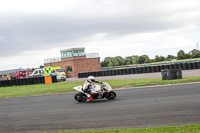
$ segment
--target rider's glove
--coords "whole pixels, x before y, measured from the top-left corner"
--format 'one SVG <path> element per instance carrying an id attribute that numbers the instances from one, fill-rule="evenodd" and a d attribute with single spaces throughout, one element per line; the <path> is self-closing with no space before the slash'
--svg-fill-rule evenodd
<path id="1" fill-rule="evenodd" d="M 102 83 L 105 88 L 106 86 L 106 85 L 103 81 Z"/>

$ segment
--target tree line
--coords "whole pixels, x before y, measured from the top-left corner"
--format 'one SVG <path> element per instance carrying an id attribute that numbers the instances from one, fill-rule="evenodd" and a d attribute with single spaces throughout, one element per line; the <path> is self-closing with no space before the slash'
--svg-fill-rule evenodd
<path id="1" fill-rule="evenodd" d="M 111 57 L 107 57 L 101 62 L 101 66 L 104 67 L 110 67 L 115 66 L 126 65 L 139 64 L 148 63 L 164 61 L 166 60 L 167 61 L 171 61 L 173 59 L 181 60 L 182 59 L 199 58 L 200 58 L 200 51 L 196 49 L 194 49 L 188 53 L 185 53 L 184 50 L 182 50 L 178 51 L 177 56 L 171 55 L 166 56 L 168 57 L 160 56 L 156 55 L 154 59 L 151 59 L 147 56 L 149 55 L 140 55 L 142 56 L 134 55 L 123 58 L 121 56 Z"/>

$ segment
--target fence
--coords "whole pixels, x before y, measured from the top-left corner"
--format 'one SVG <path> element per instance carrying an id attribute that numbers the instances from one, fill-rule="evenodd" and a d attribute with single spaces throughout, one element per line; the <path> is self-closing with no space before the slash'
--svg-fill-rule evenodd
<path id="1" fill-rule="evenodd" d="M 94 77 L 106 76 L 123 75 L 144 73 L 148 73 L 161 72 L 161 70 L 166 69 L 178 69 L 187 70 L 196 69 L 200 69 L 200 62 L 189 62 L 187 63 L 178 63 L 162 65 L 146 66 L 137 67 L 122 69 L 115 69 L 99 71 L 88 72 L 78 73 L 78 78 L 85 78 L 89 76 L 96 76 Z"/>
<path id="2" fill-rule="evenodd" d="M 26 78 L 22 79 L 8 80 L 0 81 L 0 87 L 12 86 L 16 85 L 14 86 L 23 85 L 27 85 L 40 84 L 44 84 L 45 82 L 44 77 L 37 77 L 35 78 Z M 56 76 L 52 76 L 52 82 L 55 83 L 57 82 L 57 80 Z"/>

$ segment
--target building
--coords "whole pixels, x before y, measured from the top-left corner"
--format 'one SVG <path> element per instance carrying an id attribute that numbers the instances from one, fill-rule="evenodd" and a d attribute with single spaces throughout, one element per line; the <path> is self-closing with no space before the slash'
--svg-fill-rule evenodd
<path id="1" fill-rule="evenodd" d="M 67 77 L 78 77 L 78 73 L 82 72 L 97 71 L 101 70 L 101 66 L 99 54 L 98 53 L 94 53 L 86 54 L 85 52 L 85 48 L 81 47 L 83 48 L 73 48 L 62 50 L 60 50 L 61 56 L 61 58 L 53 58 L 45 59 L 44 62 L 44 67 L 55 66 L 61 66 L 66 73 Z"/>

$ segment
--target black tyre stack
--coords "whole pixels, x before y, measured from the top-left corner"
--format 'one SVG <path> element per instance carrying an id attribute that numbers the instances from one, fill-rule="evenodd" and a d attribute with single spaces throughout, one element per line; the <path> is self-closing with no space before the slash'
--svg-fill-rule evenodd
<path id="1" fill-rule="evenodd" d="M 182 73 L 181 69 L 165 69 L 161 71 L 162 76 L 162 80 L 167 80 L 178 79 L 182 79 Z"/>
<path id="2" fill-rule="evenodd" d="M 85 78 L 89 76 L 93 76 L 97 77 L 102 76 L 108 76 L 121 75 L 134 74 L 149 73 L 156 72 L 160 72 L 161 70 L 168 69 L 172 70 L 173 69 L 187 70 L 196 69 L 200 69 L 200 62 L 186 62 L 182 63 L 177 63 L 161 65 L 153 66 L 147 66 L 133 67 L 121 69 L 114 69 L 99 71 L 87 72 L 79 73 L 78 76 L 80 78 Z M 21 80 L 18 84 L 23 84 Z M 35 80 L 33 84 L 35 84 L 36 81 Z M 4 84 L 6 84 L 5 82 Z M 11 82 L 10 84 L 12 84 Z"/>
<path id="3" fill-rule="evenodd" d="M 0 81 L 0 87 L 12 86 L 17 85 L 15 86 L 22 85 L 28 85 L 37 84 L 41 84 L 45 83 L 44 78 L 45 77 L 38 77 L 34 78 L 30 78 L 18 79 L 6 80 Z M 53 76 L 53 83 L 57 82 L 57 80 L 56 76 Z"/>
<path id="4" fill-rule="evenodd" d="M 192 63 L 188 62 L 190 63 L 187 63 L 187 69 L 185 70 L 191 70 L 192 68 Z"/>
<path id="5" fill-rule="evenodd" d="M 197 69 L 200 69 L 200 62 L 197 62 Z"/>
<path id="6" fill-rule="evenodd" d="M 188 70 L 188 68 L 187 63 L 183 63 L 183 70 Z"/>

